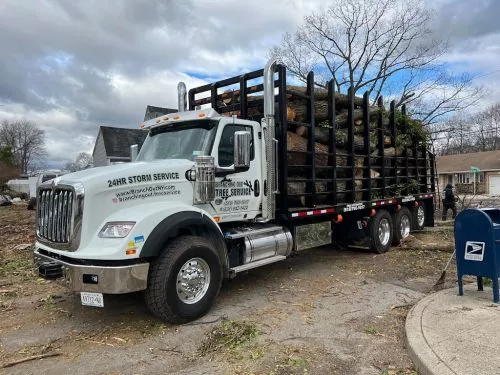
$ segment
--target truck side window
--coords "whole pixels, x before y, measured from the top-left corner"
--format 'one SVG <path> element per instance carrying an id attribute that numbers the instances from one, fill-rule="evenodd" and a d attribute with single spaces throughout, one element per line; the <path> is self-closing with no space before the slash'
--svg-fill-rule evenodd
<path id="1" fill-rule="evenodd" d="M 234 133 L 237 131 L 249 131 L 251 135 L 251 144 L 250 159 L 253 160 L 254 158 L 254 150 L 253 133 L 252 128 L 248 126 L 238 125 L 226 125 L 222 133 L 221 138 L 219 143 L 218 156 L 219 167 L 228 167 L 233 165 L 234 159 Z"/>

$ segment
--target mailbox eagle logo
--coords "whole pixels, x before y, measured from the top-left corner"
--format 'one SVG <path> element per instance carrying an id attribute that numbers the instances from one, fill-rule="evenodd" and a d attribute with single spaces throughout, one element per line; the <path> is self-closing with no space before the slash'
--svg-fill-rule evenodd
<path id="1" fill-rule="evenodd" d="M 467 240 L 465 247 L 465 251 L 464 258 L 465 260 L 478 261 L 483 261 L 484 256 L 485 244 L 484 242 L 468 241 Z"/>

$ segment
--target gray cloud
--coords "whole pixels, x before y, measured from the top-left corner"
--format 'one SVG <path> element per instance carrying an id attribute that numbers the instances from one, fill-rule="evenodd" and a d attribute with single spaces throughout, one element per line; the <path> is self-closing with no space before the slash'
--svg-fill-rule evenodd
<path id="1" fill-rule="evenodd" d="M 99 125 L 137 126 L 141 121 L 146 105 L 176 106 L 176 83 L 182 79 L 191 87 L 204 83 L 203 76 L 218 77 L 236 74 L 262 66 L 266 61 L 268 48 L 279 41 L 282 34 L 287 31 L 293 32 L 304 16 L 323 4 L 321 0 L 312 1 L 298 0 L 292 1 L 194 0 L 66 1 L 22 2 L 15 0 L 3 0 L 0 4 L 0 106 L 0 119 L 25 117 L 35 121 L 46 130 L 50 160 L 61 162 L 74 158 L 79 151 L 91 151 Z M 500 14 L 500 1 L 457 1 L 441 0 L 431 4 L 437 8 L 436 31 L 450 39 L 454 48 L 447 58 L 460 63 L 473 61 L 467 53 L 472 50 L 480 57 L 478 45 L 500 46 L 495 16 Z M 500 52 L 494 51 L 487 56 L 499 56 Z M 486 70 L 492 67 L 490 63 L 483 66 Z"/>

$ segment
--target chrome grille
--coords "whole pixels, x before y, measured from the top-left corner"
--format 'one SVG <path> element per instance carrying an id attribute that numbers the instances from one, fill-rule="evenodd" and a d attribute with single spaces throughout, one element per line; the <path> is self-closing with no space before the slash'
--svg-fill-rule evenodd
<path id="1" fill-rule="evenodd" d="M 74 191 L 62 188 L 56 188 L 54 189 L 40 189 L 38 192 L 37 211 L 37 232 L 39 237 L 55 243 L 67 244 L 71 243 L 74 223 Z"/>

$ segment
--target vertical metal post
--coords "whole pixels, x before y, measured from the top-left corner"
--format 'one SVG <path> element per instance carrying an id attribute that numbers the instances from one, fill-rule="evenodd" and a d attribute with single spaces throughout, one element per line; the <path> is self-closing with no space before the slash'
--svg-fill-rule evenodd
<path id="1" fill-rule="evenodd" d="M 347 166 L 349 166 L 350 190 L 350 201 L 354 203 L 355 197 L 355 158 L 354 131 L 354 90 L 352 86 L 348 89 L 348 112 L 347 125 L 348 129 L 347 151 L 348 155 Z"/>
<path id="2" fill-rule="evenodd" d="M 337 170 L 336 166 L 337 162 L 336 151 L 336 124 L 335 95 L 335 84 L 333 79 L 328 82 L 328 106 L 329 134 L 329 148 L 328 152 L 332 155 L 328 158 L 328 164 L 331 168 L 331 174 L 328 176 L 332 179 L 328 183 L 327 190 L 333 192 L 331 197 L 332 201 L 332 205 L 337 205 Z"/>
<path id="3" fill-rule="evenodd" d="M 405 183 L 404 194 L 407 195 L 409 194 L 409 168 L 408 147 L 407 143 L 406 141 L 404 147 L 405 161 L 404 159 L 405 165 Z M 402 128 L 403 134 L 408 135 L 408 126 L 406 114 L 406 106 L 404 103 L 401 110 L 402 112 Z"/>
<path id="4" fill-rule="evenodd" d="M 191 89 L 190 91 L 189 89 L 188 96 L 189 101 L 188 106 L 189 110 L 194 110 L 195 108 L 194 102 L 195 100 L 195 94 L 193 90 Z"/>
<path id="5" fill-rule="evenodd" d="M 306 205 L 313 208 L 316 204 L 316 168 L 315 145 L 315 110 L 314 105 L 315 101 L 314 92 L 314 74 L 312 71 L 307 74 L 307 89 L 306 94 L 308 95 L 306 116 L 309 121 L 310 127 L 307 147 L 308 155 L 308 165 L 310 166 L 308 180 L 309 180 L 306 184 L 306 192 L 311 194 L 306 196 Z"/>
<path id="6" fill-rule="evenodd" d="M 245 119 L 247 119 L 247 83 L 246 74 L 243 74 L 240 78 L 240 90 L 239 88 L 240 94 L 240 118 Z"/>
<path id="7" fill-rule="evenodd" d="M 384 198 L 386 195 L 386 189 L 385 166 L 385 150 L 384 146 L 385 136 L 383 122 L 383 116 L 382 112 L 383 104 L 383 100 L 382 96 L 380 96 L 377 103 L 379 111 L 377 118 L 377 124 L 378 146 L 378 153 L 379 155 L 381 168 L 380 169 L 381 183 L 381 187 L 378 183 L 378 187 L 381 188 L 382 193 L 380 198 Z"/>
<path id="8" fill-rule="evenodd" d="M 279 107 L 279 122 L 277 128 L 278 134 L 275 138 L 280 139 L 279 158 L 279 162 L 281 166 L 277 171 L 279 178 L 280 202 L 280 210 L 281 216 L 286 216 L 289 210 L 288 199 L 288 157 L 287 133 L 288 129 L 287 114 L 286 79 L 286 67 L 280 64 L 278 69 L 279 89 L 279 99 L 278 103 Z"/>
<path id="9" fill-rule="evenodd" d="M 218 111 L 217 94 L 217 86 L 215 82 L 211 87 L 211 104 L 212 108 L 216 111 Z"/>
<path id="10" fill-rule="evenodd" d="M 398 150 L 396 138 L 397 137 L 395 117 L 395 102 L 394 100 L 390 102 L 389 124 L 391 132 L 391 136 L 395 151 L 393 172 L 394 174 L 394 182 L 396 186 L 395 189 L 399 189 L 399 181 L 398 174 L 399 170 L 398 155 Z M 391 195 L 395 195 L 395 191 L 391 191 Z"/>
<path id="11" fill-rule="evenodd" d="M 372 197 L 372 193 L 371 188 L 372 185 L 371 180 L 371 152 L 370 121 L 369 93 L 365 92 L 363 96 L 363 128 L 364 146 L 365 160 L 363 168 L 363 198 L 367 201 L 371 201 Z"/>
<path id="12" fill-rule="evenodd" d="M 429 189 L 433 192 L 435 192 L 435 155 L 431 153 L 430 155 L 431 167 L 431 189 Z"/>
<path id="13" fill-rule="evenodd" d="M 412 137 L 412 143 L 413 149 L 412 147 L 413 156 L 413 160 L 414 160 L 413 164 L 415 167 L 415 174 L 416 174 L 415 178 L 417 182 L 417 189 L 416 193 L 421 193 L 421 187 L 420 182 L 421 184 L 420 178 L 419 163 L 418 150 L 417 143 L 415 137 Z"/>
<path id="14" fill-rule="evenodd" d="M 424 175 L 423 180 L 425 183 L 423 188 L 426 193 L 429 189 L 429 170 L 428 163 L 429 165 L 428 158 L 428 153 L 426 144 L 425 143 L 422 145 L 422 149 L 421 152 L 423 152 L 423 164 L 425 168 L 425 172 Z M 440 200 L 437 201 L 440 202 Z"/>

